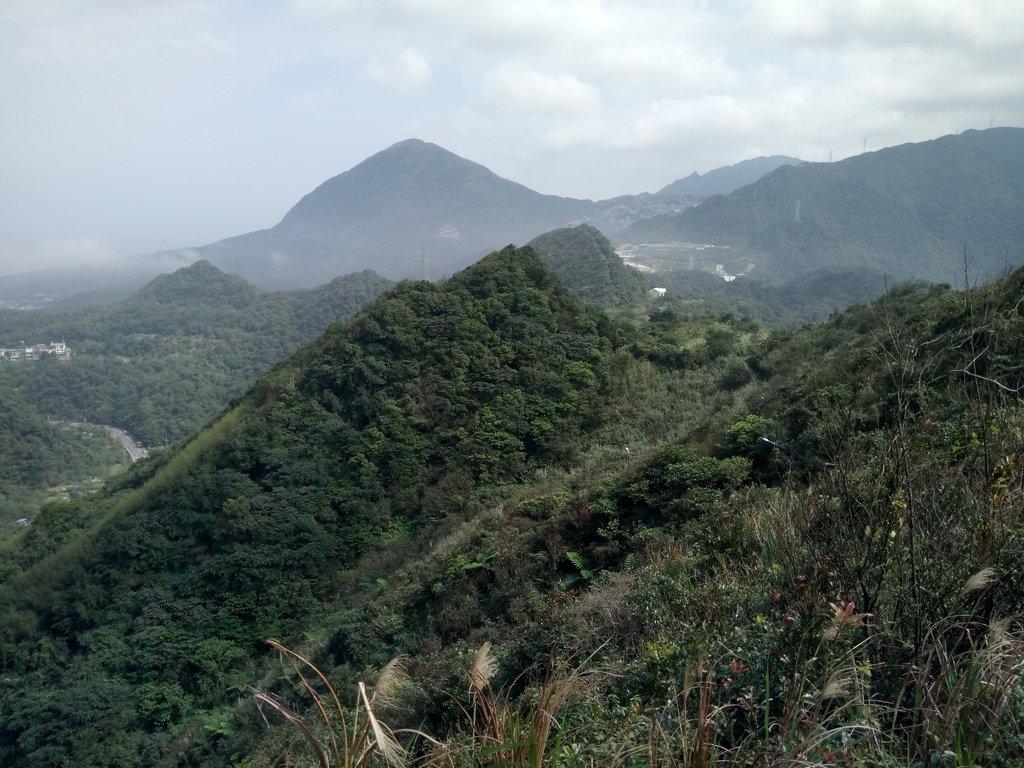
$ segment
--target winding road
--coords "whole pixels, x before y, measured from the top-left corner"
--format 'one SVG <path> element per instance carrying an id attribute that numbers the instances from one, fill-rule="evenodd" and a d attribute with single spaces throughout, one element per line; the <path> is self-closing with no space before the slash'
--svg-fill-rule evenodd
<path id="1" fill-rule="evenodd" d="M 104 425 L 105 430 L 110 437 L 120 443 L 129 455 L 133 462 L 148 456 L 148 450 L 138 444 L 123 430 L 113 427 Z"/>

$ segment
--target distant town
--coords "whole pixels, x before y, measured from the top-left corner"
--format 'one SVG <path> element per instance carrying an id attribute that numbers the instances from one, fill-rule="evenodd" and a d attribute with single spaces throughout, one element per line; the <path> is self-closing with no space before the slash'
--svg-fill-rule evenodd
<path id="1" fill-rule="evenodd" d="M 61 360 L 70 360 L 73 352 L 63 341 L 59 342 L 52 341 L 48 343 L 41 343 L 8 348 L 0 347 L 0 360 L 21 361 L 36 361 L 51 357 Z"/>

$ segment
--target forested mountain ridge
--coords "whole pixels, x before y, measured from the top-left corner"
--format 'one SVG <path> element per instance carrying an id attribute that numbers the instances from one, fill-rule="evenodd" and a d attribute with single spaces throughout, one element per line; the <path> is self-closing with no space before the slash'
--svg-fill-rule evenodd
<path id="1" fill-rule="evenodd" d="M 120 460 L 102 430 L 67 423 L 109 424 L 124 429 L 148 447 L 166 445 L 191 434 L 252 385 L 259 375 L 321 333 L 330 323 L 346 318 L 392 284 L 370 272 L 346 276 L 314 289 L 266 294 L 236 275 L 226 275 L 205 261 L 158 277 L 121 303 L 59 312 L 0 310 L 1 346 L 56 340 L 67 342 L 74 354 L 70 360 L 46 359 L 34 362 L 0 361 L 0 404 L 0 424 L 5 434 L 0 450 L 0 524 L 32 515 L 47 496 L 68 494 L 65 484 L 72 483 L 77 492 L 95 487 Z"/>
<path id="2" fill-rule="evenodd" d="M 726 246 L 756 265 L 749 275 L 765 282 L 784 282 L 810 270 L 825 268 L 861 268 L 890 275 L 893 280 L 920 279 L 951 283 L 964 280 L 964 250 L 972 279 L 988 279 L 1024 260 L 1024 128 L 993 128 L 879 150 L 832 163 L 811 163 L 780 167 L 755 183 L 724 196 L 714 197 L 675 216 L 660 216 L 633 224 L 619 235 L 620 240 L 635 242 L 685 241 Z"/>
<path id="3" fill-rule="evenodd" d="M 165 304 L 207 303 L 226 305 L 234 309 L 241 309 L 255 301 L 262 291 L 239 275 L 226 273 L 204 260 L 200 260 L 187 267 L 168 274 L 159 275 L 132 295 L 126 304 L 144 304 L 150 301 Z"/>
<path id="4" fill-rule="evenodd" d="M 46 688 L 3 706 L 11 716 L 1 742 L 5 757 L 59 764 L 122 764 L 106 747 L 117 734 L 119 754 L 152 765 L 169 746 L 169 726 L 179 727 L 197 709 L 225 701 L 225 685 L 251 674 L 265 636 L 290 636 L 318 619 L 324 598 L 338 588 L 336 575 L 374 542 L 403 535 L 468 504 L 474 484 L 516 482 L 541 466 L 557 466 L 571 459 L 579 433 L 592 427 L 611 341 L 607 324 L 572 298 L 532 253 L 508 248 L 438 287 L 425 282 L 401 284 L 349 323 L 332 327 L 320 340 L 265 377 L 256 389 L 197 437 L 162 460 L 138 465 L 108 497 L 85 502 L 92 521 L 71 546 L 46 553 L 47 528 L 60 524 L 57 510 L 36 520 L 27 536 L 43 548 L 26 547 L 12 560 L 3 597 L 6 659 L 29 675 L 31 650 L 43 636 L 70 654 L 46 671 Z M 71 722 L 64 707 L 88 690 L 104 702 Z M 36 727 L 19 718 L 40 705 Z M 96 690 L 94 675 L 105 676 L 110 685 Z M 124 592 L 125 577 L 138 587 Z"/>
<path id="5" fill-rule="evenodd" d="M 1024 271 L 962 295 L 942 286 L 911 285 L 797 332 L 774 333 L 730 316 L 655 311 L 637 326 L 615 321 L 570 296 L 532 250 L 509 247 L 442 284 L 403 283 L 278 366 L 191 442 L 132 468 L 106 497 L 49 509 L 4 552 L 0 608 L 0 759 L 13 766 L 272 765 L 316 760 L 303 734 L 280 720 L 283 710 L 329 753 L 330 739 L 308 691 L 330 696 L 308 669 L 306 689 L 260 642 L 276 636 L 320 666 L 348 709 L 335 737 L 347 746 L 372 707 L 381 723 L 429 733 L 437 742 L 398 735 L 411 760 L 426 764 L 633 765 L 1018 765 L 1023 757 L 1019 660 L 1024 652 L 1022 550 L 1021 312 Z M 369 681 L 398 654 L 408 674 L 356 700 L 356 680 Z M 385 763 L 369 735 L 363 743 L 373 764 Z M 249 685 L 266 691 L 261 712 Z"/>

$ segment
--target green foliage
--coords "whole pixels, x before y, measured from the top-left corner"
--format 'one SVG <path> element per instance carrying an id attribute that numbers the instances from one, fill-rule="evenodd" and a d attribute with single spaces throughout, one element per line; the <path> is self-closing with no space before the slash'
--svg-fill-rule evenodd
<path id="1" fill-rule="evenodd" d="M 38 674 L 57 681 L 66 666 L 126 680 L 128 685 L 178 685 L 197 707 L 217 707 L 238 674 L 246 673 L 263 637 L 294 635 L 321 613 L 320 598 L 338 588 L 337 574 L 361 554 L 443 512 L 424 505 L 438 484 L 451 490 L 456 473 L 465 472 L 468 483 L 505 484 L 520 481 L 536 468 L 571 461 L 586 430 L 597 426 L 608 340 L 597 331 L 597 318 L 569 295 L 530 250 L 507 248 L 439 287 L 428 283 L 402 283 L 345 326 L 332 326 L 320 341 L 265 377 L 253 393 L 199 436 L 168 455 L 126 474 L 73 540 L 44 557 L 23 559 L 25 571 L 9 576 L 0 603 L 9 617 L 4 638 L 16 691 Z M 163 719 L 169 733 L 184 714 L 170 688 L 146 689 L 144 720 Z M 48 641 L 68 643 L 65 658 L 33 659 L 39 630 Z M 120 654 L 97 651 L 97 633 L 120 637 Z M 8 722 L 2 741 L 18 742 L 22 727 Z M 45 628 L 26 618 L 44 609 L 48 617 Z M 465 575 L 486 574 L 486 568 L 462 568 Z M 128 719 L 122 730 L 138 728 L 138 719 Z"/>
<path id="2" fill-rule="evenodd" d="M 725 494 L 739 487 L 749 474 L 750 461 L 742 457 L 719 459 L 701 455 L 694 449 L 686 446 L 672 445 L 659 450 L 619 491 L 620 503 L 633 513 L 652 523 L 666 516 L 680 516 L 684 519 L 701 511 L 721 500 Z"/>
<path id="3" fill-rule="evenodd" d="M 656 285 L 666 288 L 666 295 L 657 302 L 658 310 L 692 314 L 717 314 L 728 312 L 740 317 L 751 318 L 771 327 L 794 327 L 804 323 L 821 321 L 853 304 L 869 302 L 884 294 L 891 281 L 883 272 L 861 266 L 834 266 L 819 268 L 797 275 L 779 284 L 771 281 L 763 274 L 755 273 L 726 282 L 716 275 L 698 270 L 668 269 L 657 274 Z"/>
<path id="4" fill-rule="evenodd" d="M 48 498 L 70 497 L 95 490 L 112 468 L 120 463 L 123 452 L 108 439 L 103 429 L 88 425 L 52 423 L 40 417 L 21 394 L 5 387 L 9 364 L 0 365 L 0 526 L 9 526 L 16 518 L 29 517 Z"/>
<path id="5" fill-rule="evenodd" d="M 237 276 L 225 274 L 203 260 L 169 275 L 162 275 L 120 304 L 67 313 L 5 312 L 4 337 L 0 342 L 12 344 L 21 339 L 63 339 L 76 353 L 70 361 L 46 360 L 31 364 L 0 365 L 0 392 L 16 393 L 33 412 L 49 419 L 118 425 L 148 445 L 165 445 L 190 435 L 254 383 L 257 377 L 334 322 L 346 318 L 386 288 L 390 283 L 370 272 L 348 275 L 316 289 L 264 294 Z"/>
<path id="6" fill-rule="evenodd" d="M 771 334 L 736 316 L 662 312 L 627 332 L 569 295 L 531 250 L 509 247 L 441 285 L 404 282 L 280 366 L 195 439 L 124 471 L 102 497 L 47 507 L 7 557 L 0 596 L 0 758 L 5 765 L 276 764 L 296 758 L 298 737 L 270 728 L 245 691 L 252 685 L 309 729 L 313 754 L 330 754 L 326 734 L 360 707 L 384 714 L 369 697 L 339 701 L 342 719 L 325 722 L 309 691 L 362 691 L 355 683 L 396 656 L 407 656 L 409 677 L 385 722 L 436 737 L 408 743 L 410 761 L 587 765 L 1017 765 L 1021 763 L 1022 535 L 1021 272 L 965 294 L 914 284 L 801 331 Z M 324 672 L 312 687 L 279 685 L 280 668 L 262 646 L 269 636 L 288 638 L 298 668 Z M 572 697 L 547 708 L 545 680 L 572 678 Z M 467 686 L 466 671 L 478 656 L 487 673 Z"/>
<path id="7" fill-rule="evenodd" d="M 606 307 L 631 306 L 639 302 L 648 286 L 648 281 L 642 273 L 624 264 L 606 237 L 593 226 L 585 224 L 551 231 L 534 239 L 528 244 L 552 270 L 567 289 L 580 298 Z"/>
<path id="8" fill-rule="evenodd" d="M 263 294 L 239 277 L 224 274 L 204 261 L 169 275 L 162 275 L 120 304 L 68 313 L 4 312 L 4 344 L 23 339 L 64 339 L 76 353 L 71 361 L 45 360 L 32 363 L 0 363 L 0 523 L 31 515 L 47 498 L 96 490 L 100 478 L 106 477 L 122 455 L 93 424 L 118 424 L 146 445 L 165 445 L 193 433 L 251 385 L 259 375 L 334 322 L 349 316 L 389 284 L 370 272 L 351 275 L 312 290 Z"/>

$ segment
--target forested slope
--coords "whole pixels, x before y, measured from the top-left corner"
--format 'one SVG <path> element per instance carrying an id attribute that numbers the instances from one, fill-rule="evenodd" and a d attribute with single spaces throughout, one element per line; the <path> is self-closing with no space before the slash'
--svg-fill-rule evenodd
<path id="1" fill-rule="evenodd" d="M 390 758 L 459 765 L 1018 765 L 1023 760 L 1020 659 L 1024 655 L 1022 535 L 1021 272 L 962 295 L 944 287 L 908 286 L 804 330 L 780 333 L 728 316 L 657 312 L 638 326 L 617 323 L 569 295 L 531 250 L 509 247 L 439 285 L 403 283 L 263 377 L 253 390 L 182 448 L 135 466 L 106 497 L 47 510 L 5 553 L 1 596 L 0 759 L 13 766 L 317 764 L 310 743 L 350 747 L 383 766 L 384 724 L 397 730 Z M 305 665 L 306 685 L 263 643 L 275 636 L 324 670 L 322 681 Z M 339 692 L 345 726 L 321 721 L 335 709 L 324 683 Z M 372 682 L 381 669 L 389 670 L 358 699 L 356 681 Z"/>
<path id="2" fill-rule="evenodd" d="M 636 305 L 647 287 L 647 279 L 636 270 L 625 265 L 608 239 L 595 227 L 583 223 L 577 226 L 558 229 L 533 239 L 528 244 L 552 270 L 566 288 L 582 299 L 607 307 Z"/>
<path id="3" fill-rule="evenodd" d="M 190 434 L 251 385 L 261 373 L 322 332 L 331 323 L 348 317 L 391 284 L 370 271 L 346 276 L 314 289 L 266 294 L 236 275 L 228 275 L 203 261 L 170 274 L 159 276 L 123 302 L 109 306 L 66 312 L 3 312 L 3 344 L 63 340 L 76 352 L 72 361 L 44 360 L 34 364 L 0 365 L 0 387 L 15 391 L 44 418 L 112 424 L 127 429 L 147 445 L 165 445 Z"/>
<path id="4" fill-rule="evenodd" d="M 966 249 L 969 278 L 987 280 L 1024 260 L 1024 128 L 994 128 L 893 147 L 831 163 L 807 163 L 779 168 L 755 182 L 728 195 L 716 196 L 675 216 L 664 215 L 639 222 L 619 234 L 620 240 L 637 243 L 679 241 L 728 246 L 756 265 L 751 277 L 776 284 L 815 270 L 857 268 L 890 275 L 894 281 L 916 279 L 963 284 Z"/>
<path id="5" fill-rule="evenodd" d="M 406 535 L 467 505 L 476 485 L 520 480 L 541 466 L 560 466 L 574 457 L 580 435 L 594 425 L 610 341 L 608 324 L 565 292 L 531 252 L 509 249 L 486 259 L 439 288 L 428 283 L 402 284 L 348 325 L 333 327 L 321 340 L 267 376 L 248 397 L 178 451 L 132 469 L 108 497 L 88 502 L 91 522 L 71 546 L 46 554 L 48 527 L 60 525 L 58 512 L 37 519 L 25 538 L 35 543 L 12 557 L 3 601 L 5 658 L 16 677 L 7 678 L 5 755 L 49 765 L 152 764 L 169 748 L 172 734 L 199 712 L 230 702 L 228 687 L 251 679 L 265 636 L 296 634 L 322 616 L 324 599 L 337 592 L 339 572 L 377 543 Z M 190 738 L 209 738 L 200 727 Z"/>
<path id="6" fill-rule="evenodd" d="M 47 489 L 59 488 L 61 493 L 68 494 L 94 490 L 103 477 L 108 466 L 118 464 L 124 451 L 111 442 L 103 429 L 85 425 L 52 423 L 40 417 L 30 405 L 16 393 L 0 389 L 0 526 L 7 527 L 11 522 L 34 512 L 45 499 Z M 80 481 L 90 478 L 82 487 L 66 488 L 61 484 Z"/>

